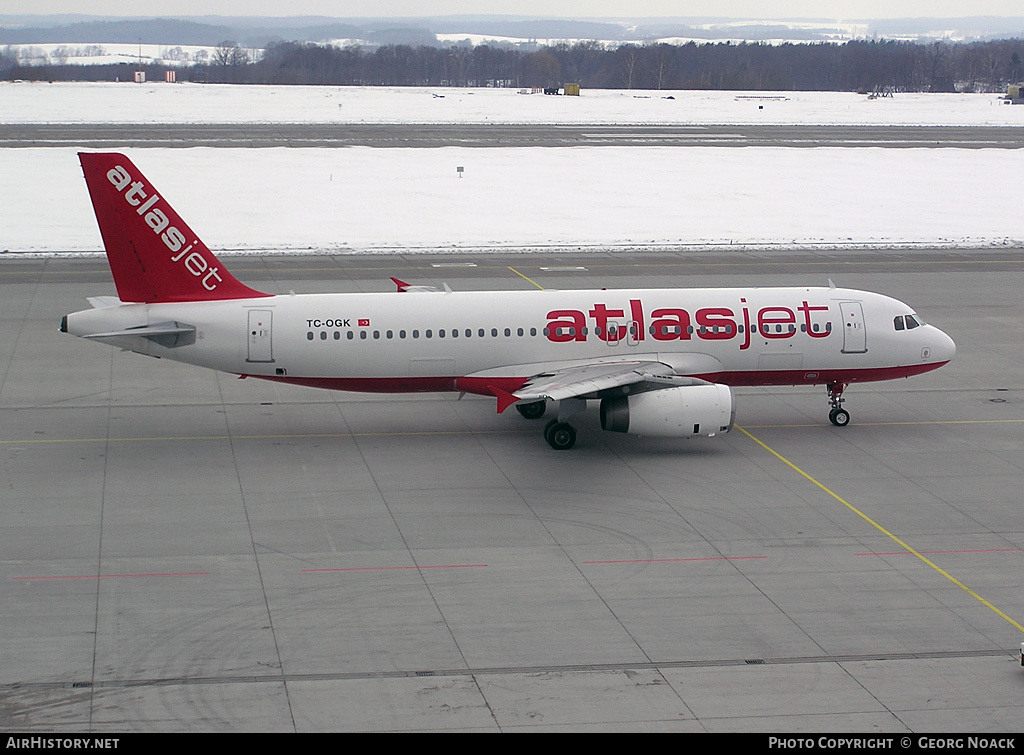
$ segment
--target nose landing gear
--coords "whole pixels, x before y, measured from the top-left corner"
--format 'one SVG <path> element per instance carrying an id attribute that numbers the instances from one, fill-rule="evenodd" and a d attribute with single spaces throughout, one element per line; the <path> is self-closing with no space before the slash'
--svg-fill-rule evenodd
<path id="1" fill-rule="evenodd" d="M 832 424 L 838 427 L 843 427 L 849 424 L 850 420 L 850 416 L 849 412 L 842 408 L 843 399 L 842 396 L 847 384 L 838 381 L 834 381 L 827 384 L 828 397 L 831 408 L 829 415 L 829 419 Z"/>

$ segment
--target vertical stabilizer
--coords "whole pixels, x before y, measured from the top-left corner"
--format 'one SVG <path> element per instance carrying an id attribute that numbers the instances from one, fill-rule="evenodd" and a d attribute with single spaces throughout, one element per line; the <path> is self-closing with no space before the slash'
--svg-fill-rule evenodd
<path id="1" fill-rule="evenodd" d="M 236 299 L 270 296 L 245 285 L 235 279 L 128 158 L 118 153 L 78 153 L 119 297 L 122 302 L 171 302 Z"/>

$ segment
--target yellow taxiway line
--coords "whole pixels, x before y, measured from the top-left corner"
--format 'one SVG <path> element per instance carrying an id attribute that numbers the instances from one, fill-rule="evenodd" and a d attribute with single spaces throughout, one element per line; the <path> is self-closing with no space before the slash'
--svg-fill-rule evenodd
<path id="1" fill-rule="evenodd" d="M 892 533 L 883 527 L 833 491 L 793 463 L 745 429 L 737 425 L 735 428 L 801 476 L 819 488 L 900 546 L 987 607 L 1023 633 L 1024 626 L 975 592 Z"/>

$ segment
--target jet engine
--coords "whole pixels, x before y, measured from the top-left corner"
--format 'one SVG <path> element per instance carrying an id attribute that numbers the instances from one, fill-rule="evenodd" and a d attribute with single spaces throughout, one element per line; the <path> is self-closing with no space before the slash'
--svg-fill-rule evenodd
<path id="1" fill-rule="evenodd" d="M 663 388 L 627 396 L 602 399 L 600 408 L 601 428 L 608 431 L 656 437 L 681 437 L 712 436 L 730 431 L 734 425 L 735 411 L 731 389 L 726 385 L 709 383 L 705 384 Z"/>

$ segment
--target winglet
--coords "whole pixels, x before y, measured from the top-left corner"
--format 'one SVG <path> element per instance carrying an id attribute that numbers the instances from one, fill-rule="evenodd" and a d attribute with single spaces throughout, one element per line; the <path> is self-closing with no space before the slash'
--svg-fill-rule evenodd
<path id="1" fill-rule="evenodd" d="M 510 406 L 519 401 L 516 396 L 500 388 L 489 384 L 487 388 L 497 399 L 497 413 L 501 414 Z"/>
<path id="2" fill-rule="evenodd" d="M 411 285 L 401 280 L 391 276 L 390 279 L 396 284 L 398 292 L 405 292 Z"/>

